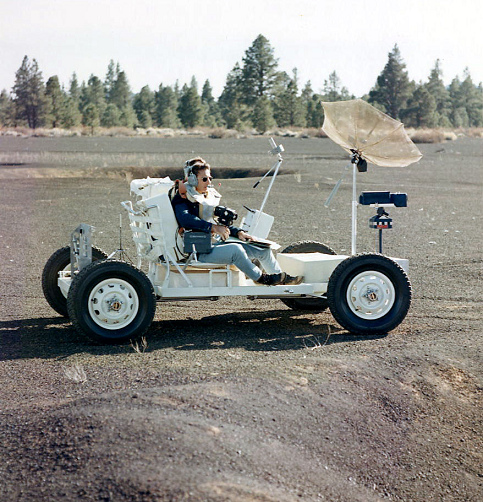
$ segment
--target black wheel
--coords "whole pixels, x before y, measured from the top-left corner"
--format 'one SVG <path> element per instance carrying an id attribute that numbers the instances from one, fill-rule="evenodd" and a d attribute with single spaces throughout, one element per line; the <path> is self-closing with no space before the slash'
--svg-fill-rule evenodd
<path id="1" fill-rule="evenodd" d="M 321 312 L 325 310 L 328 306 L 327 300 L 318 298 L 292 298 L 290 299 L 281 299 L 282 302 L 289 307 L 295 310 L 307 310 Z M 329 247 L 321 243 L 313 241 L 301 241 L 290 245 L 283 250 L 282 253 L 315 253 L 315 252 L 332 255 L 336 255 L 336 252 Z"/>
<path id="2" fill-rule="evenodd" d="M 354 334 L 367 335 L 374 335 L 387 333 L 399 325 L 404 319 L 409 309 L 411 301 L 411 285 L 405 272 L 397 263 L 389 258 L 379 254 L 361 254 L 346 259 L 338 265 L 331 275 L 328 285 L 327 296 L 328 302 L 332 314 L 339 324 Z"/>
<path id="3" fill-rule="evenodd" d="M 48 303 L 56 312 L 65 317 L 68 317 L 67 304 L 67 300 L 60 289 L 57 283 L 58 275 L 60 271 L 69 271 L 71 266 L 70 259 L 70 247 L 66 246 L 58 250 L 49 258 L 44 267 L 42 275 L 42 287 L 44 295 Z M 98 248 L 92 246 L 92 257 L 93 261 L 99 260 L 107 258 L 107 254 Z"/>
<path id="4" fill-rule="evenodd" d="M 76 329 L 94 342 L 103 343 L 116 343 L 142 336 L 148 329 L 153 319 L 156 308 L 156 301 L 153 287 L 147 276 L 140 270 L 127 263 L 114 260 L 105 260 L 92 263 L 80 271 L 71 284 L 67 300 L 68 312 L 71 320 Z"/>

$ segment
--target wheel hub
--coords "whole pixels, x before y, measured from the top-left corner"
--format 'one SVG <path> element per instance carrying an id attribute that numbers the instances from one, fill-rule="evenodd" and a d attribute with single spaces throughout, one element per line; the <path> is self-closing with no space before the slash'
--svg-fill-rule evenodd
<path id="1" fill-rule="evenodd" d="M 387 314 L 395 303 L 395 289 L 391 281 L 385 274 L 375 271 L 364 271 L 353 278 L 350 282 L 347 291 L 347 302 L 350 309 L 358 316 L 364 319 L 377 319 Z"/>
<path id="2" fill-rule="evenodd" d="M 368 288 L 365 294 L 363 295 L 369 302 L 373 302 L 378 300 L 378 290 L 372 290 Z"/>
<path id="3" fill-rule="evenodd" d="M 116 312 L 120 311 L 124 302 L 116 298 L 111 299 L 113 300 L 106 300 L 106 302 L 108 305 L 108 310 L 111 311 L 116 311 Z"/>

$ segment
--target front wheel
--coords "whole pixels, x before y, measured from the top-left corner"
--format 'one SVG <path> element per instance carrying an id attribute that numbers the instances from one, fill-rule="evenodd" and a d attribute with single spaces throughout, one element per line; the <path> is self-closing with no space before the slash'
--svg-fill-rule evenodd
<path id="1" fill-rule="evenodd" d="M 79 272 L 72 282 L 67 299 L 68 313 L 75 328 L 94 342 L 103 343 L 117 343 L 142 336 L 148 329 L 154 317 L 156 306 L 156 301 L 153 286 L 147 276 L 140 270 L 124 262 L 113 260 L 107 260 L 99 262 L 94 262 Z"/>
<path id="2" fill-rule="evenodd" d="M 322 312 L 328 307 L 328 301 L 324 298 L 290 298 L 280 300 L 291 309 L 298 310 L 305 310 L 309 311 Z M 336 255 L 336 252 L 324 244 L 314 241 L 300 241 L 286 247 L 281 253 L 319 253 L 331 255 Z"/>
<path id="3" fill-rule="evenodd" d="M 331 313 L 338 323 L 354 334 L 367 335 L 373 335 L 384 334 L 394 329 L 403 321 L 409 309 L 411 301 L 411 285 L 405 272 L 396 262 L 380 254 L 361 254 L 349 258 L 340 263 L 333 272 L 329 281 L 327 293 L 327 299 Z"/>

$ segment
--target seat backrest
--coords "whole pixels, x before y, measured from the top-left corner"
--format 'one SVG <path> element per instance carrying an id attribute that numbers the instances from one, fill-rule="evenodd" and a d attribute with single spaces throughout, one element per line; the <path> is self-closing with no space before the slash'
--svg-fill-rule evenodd
<path id="1" fill-rule="evenodd" d="M 135 179 L 131 181 L 130 186 L 131 194 L 137 198 L 145 199 L 162 193 L 167 193 L 173 187 L 174 183 L 169 177 L 162 178 L 152 178 L 148 177 L 143 179 Z"/>
<path id="2" fill-rule="evenodd" d="M 180 258 L 177 243 L 179 226 L 174 213 L 168 194 L 163 193 L 143 200 L 142 203 L 145 207 L 145 212 L 148 218 L 153 239 L 162 240 L 164 249 L 170 254 L 178 259 Z"/>
<path id="3" fill-rule="evenodd" d="M 178 232 L 178 226 L 170 200 L 167 193 L 163 193 L 155 196 L 137 201 L 134 205 L 129 201 L 124 202 L 123 205 L 129 212 L 130 224 L 139 261 L 146 259 L 154 262 L 158 261 L 160 256 L 164 255 L 178 261 L 184 258 L 182 240 Z"/>

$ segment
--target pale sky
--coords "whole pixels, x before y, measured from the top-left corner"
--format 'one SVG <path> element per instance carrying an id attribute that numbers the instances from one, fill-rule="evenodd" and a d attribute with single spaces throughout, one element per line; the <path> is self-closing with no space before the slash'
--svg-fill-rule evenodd
<path id="1" fill-rule="evenodd" d="M 388 54 L 397 42 L 411 79 L 425 82 L 436 60 L 440 59 L 445 83 L 449 84 L 457 74 L 461 78 L 467 66 L 475 83 L 483 82 L 483 1 L 477 0 L 146 0 L 0 0 L 0 88 L 10 91 L 24 56 L 37 60 L 45 81 L 54 74 L 67 88 L 74 70 L 80 82 L 93 74 L 104 80 L 110 59 L 117 61 L 126 73 L 133 91 L 137 92 L 146 84 L 154 91 L 160 85 L 173 85 L 178 78 L 180 85 L 190 82 L 192 75 L 196 76 L 200 91 L 205 80 L 209 79 L 216 97 L 221 93 L 228 73 L 260 33 L 269 39 L 279 61 L 279 69 L 290 72 L 297 66 L 300 89 L 311 79 L 313 91 L 319 92 L 331 72 L 335 70 L 346 88 L 358 97 L 370 90 L 387 61 Z"/>

